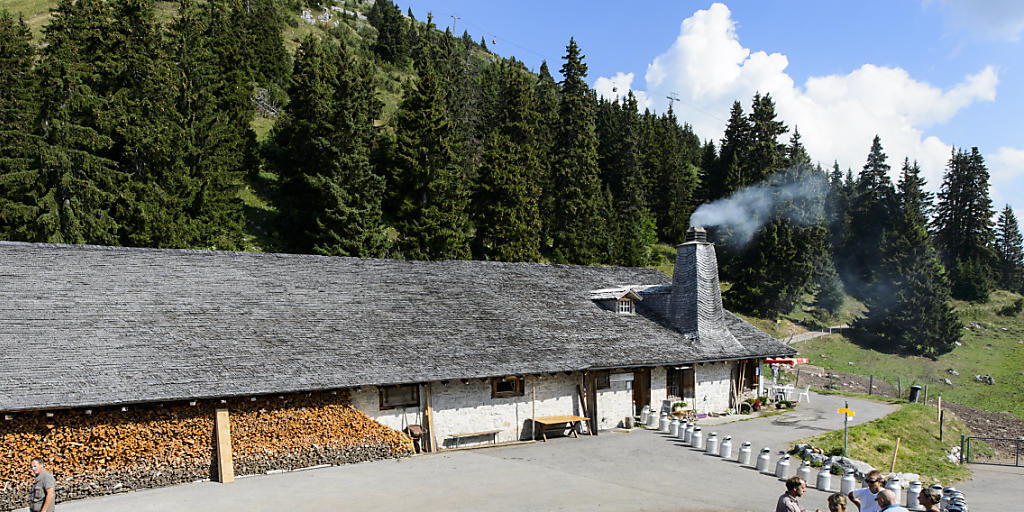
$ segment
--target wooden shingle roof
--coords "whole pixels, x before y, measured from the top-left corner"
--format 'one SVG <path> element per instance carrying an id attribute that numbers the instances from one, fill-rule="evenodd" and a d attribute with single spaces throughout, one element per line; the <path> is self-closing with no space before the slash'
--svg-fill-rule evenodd
<path id="1" fill-rule="evenodd" d="M 684 335 L 642 315 L 620 315 L 598 307 L 589 292 L 602 288 L 668 284 L 668 276 L 651 269 L 466 261 L 423 262 L 293 255 L 49 245 L 0 242 L 0 411 L 75 407 L 218 397 L 612 367 L 792 355 L 796 351 L 727 312 L 727 323 L 739 346 L 720 347 Z"/>

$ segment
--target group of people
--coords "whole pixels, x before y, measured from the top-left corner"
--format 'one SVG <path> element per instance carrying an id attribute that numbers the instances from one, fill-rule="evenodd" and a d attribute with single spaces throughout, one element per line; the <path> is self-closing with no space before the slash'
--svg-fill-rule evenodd
<path id="1" fill-rule="evenodd" d="M 883 479 L 881 473 L 877 470 L 872 470 L 866 474 L 864 481 L 867 487 L 853 490 L 845 496 L 841 493 L 835 493 L 828 496 L 827 503 L 829 512 L 847 512 L 847 502 L 854 504 L 860 512 L 908 512 L 908 509 L 899 504 L 898 496 L 891 490 L 883 488 Z M 798 500 L 806 490 L 806 482 L 797 475 L 786 480 L 786 492 L 780 496 L 777 503 L 776 512 L 809 512 L 800 506 Z M 941 492 L 932 488 L 924 488 L 918 495 L 918 502 L 926 512 L 938 512 L 941 498 Z M 821 512 L 819 508 L 814 512 Z"/>

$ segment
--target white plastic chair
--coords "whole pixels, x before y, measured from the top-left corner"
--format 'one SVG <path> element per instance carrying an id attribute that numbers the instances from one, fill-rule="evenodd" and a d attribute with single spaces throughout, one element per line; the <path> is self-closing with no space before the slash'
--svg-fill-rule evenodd
<path id="1" fill-rule="evenodd" d="M 798 394 L 797 400 L 798 404 L 802 399 L 806 398 L 806 399 L 808 403 L 810 402 L 809 391 L 809 385 L 804 389 L 806 390 L 802 391 Z"/>

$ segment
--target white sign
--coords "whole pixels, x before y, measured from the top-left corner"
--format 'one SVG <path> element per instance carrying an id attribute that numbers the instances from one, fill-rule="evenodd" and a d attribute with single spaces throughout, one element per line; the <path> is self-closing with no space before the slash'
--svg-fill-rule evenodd
<path id="1" fill-rule="evenodd" d="M 610 374 L 609 379 L 610 382 L 630 382 L 634 380 L 634 373 L 616 373 L 614 374 Z"/>

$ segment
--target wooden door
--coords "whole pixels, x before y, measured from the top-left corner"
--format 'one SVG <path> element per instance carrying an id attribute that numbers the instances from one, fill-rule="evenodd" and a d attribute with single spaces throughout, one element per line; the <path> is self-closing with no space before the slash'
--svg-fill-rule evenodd
<path id="1" fill-rule="evenodd" d="M 695 367 L 691 367 L 682 370 L 681 375 L 681 397 L 686 401 L 692 405 L 695 405 Z"/>
<path id="2" fill-rule="evenodd" d="M 633 370 L 633 392 L 634 414 L 638 416 L 641 415 L 642 410 L 645 405 L 650 405 L 651 376 L 651 372 L 650 368 L 641 368 Z"/>

